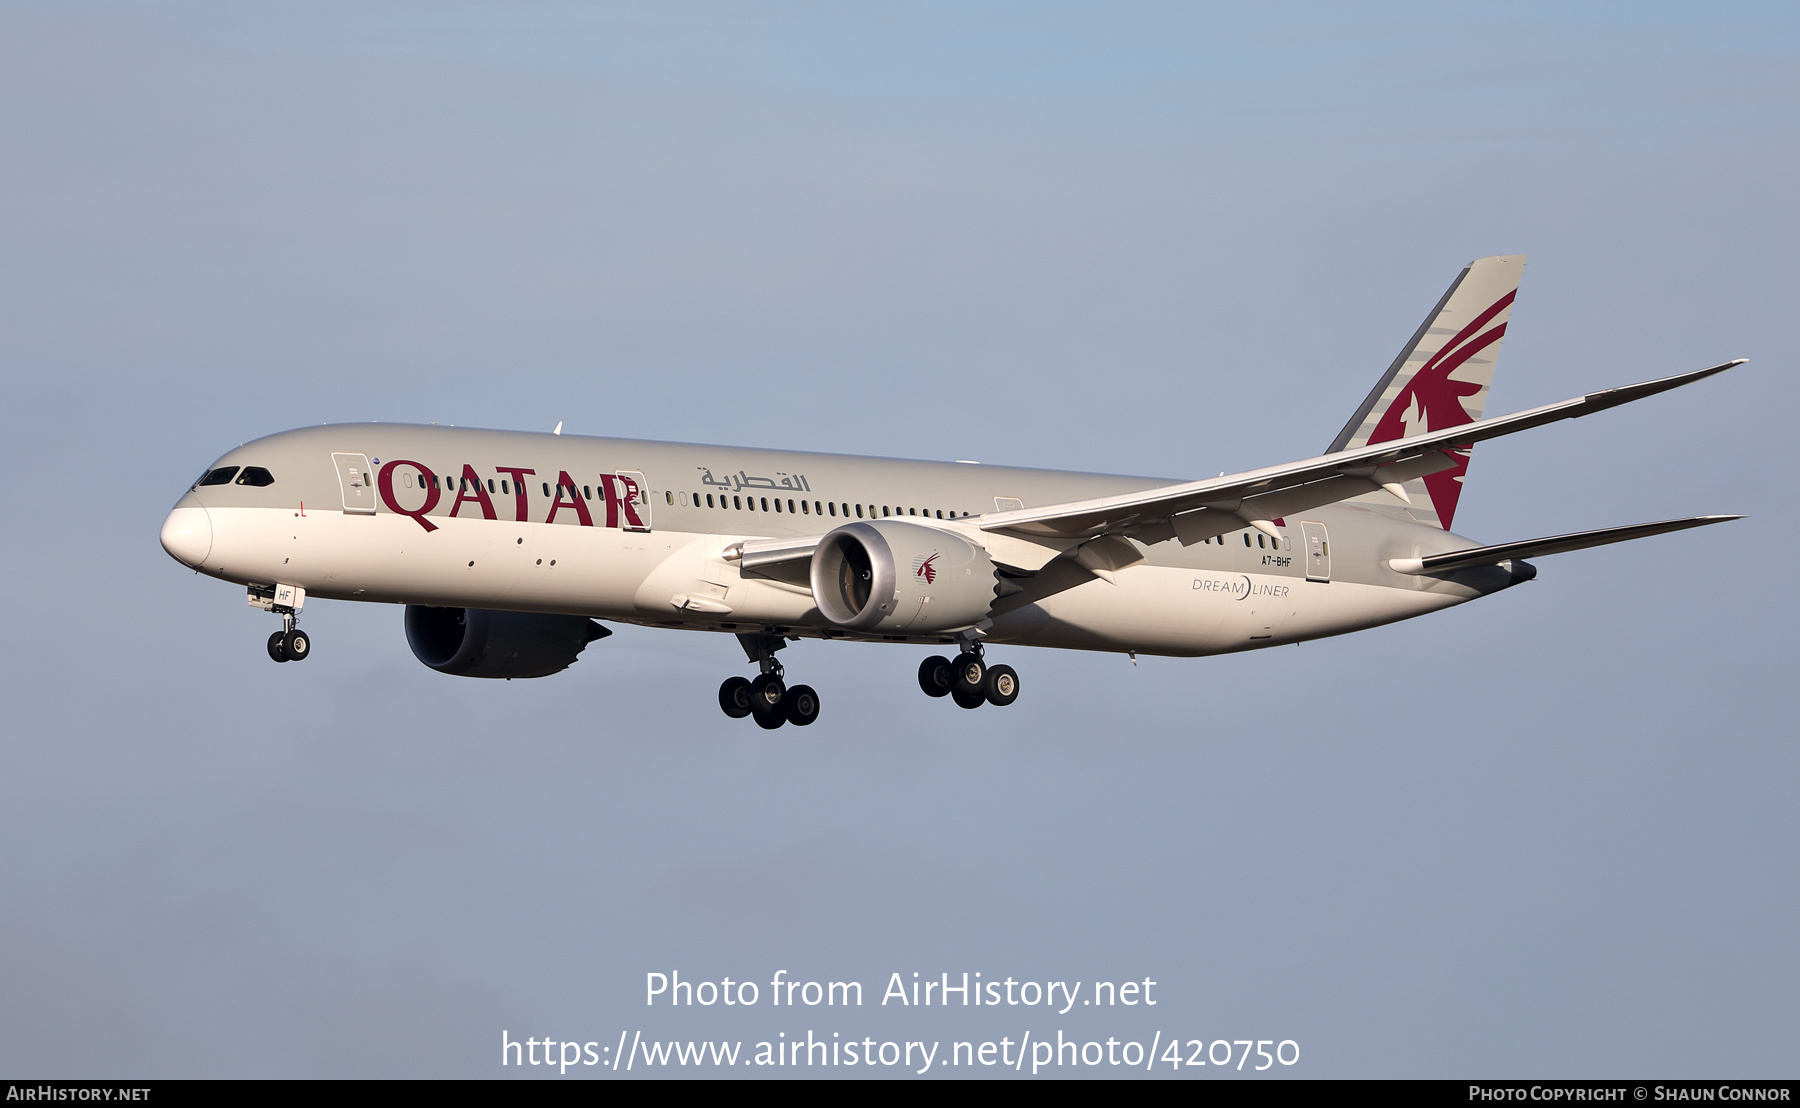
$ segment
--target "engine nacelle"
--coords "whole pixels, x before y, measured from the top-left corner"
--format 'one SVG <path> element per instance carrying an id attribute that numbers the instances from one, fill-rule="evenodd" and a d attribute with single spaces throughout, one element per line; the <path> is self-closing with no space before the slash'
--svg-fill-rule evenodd
<path id="1" fill-rule="evenodd" d="M 420 661 L 437 671 L 458 676 L 485 678 L 535 678 L 557 673 L 571 665 L 589 642 L 611 635 L 611 630 L 583 616 L 407 605 L 404 622 L 409 647 Z"/>
<path id="2" fill-rule="evenodd" d="M 850 523 L 825 534 L 811 559 L 810 582 L 815 603 L 826 618 L 842 628 L 864 632 L 893 634 L 943 631 L 968 627 L 984 619 L 996 599 L 997 573 L 986 551 L 949 531 L 891 519 Z"/>

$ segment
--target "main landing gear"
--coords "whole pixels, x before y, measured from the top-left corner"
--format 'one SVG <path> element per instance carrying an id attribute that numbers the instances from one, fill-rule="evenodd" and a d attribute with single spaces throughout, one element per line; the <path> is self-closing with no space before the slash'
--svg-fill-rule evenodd
<path id="1" fill-rule="evenodd" d="M 733 718 L 753 717 L 759 727 L 772 730 L 788 723 L 805 727 L 817 719 L 820 708 L 818 693 L 808 685 L 785 686 L 784 667 L 774 657 L 775 652 L 787 644 L 779 634 L 763 633 L 738 635 L 750 661 L 758 662 L 761 673 L 751 680 L 738 675 L 728 678 L 719 689 L 719 703 L 725 714 Z"/>
<path id="2" fill-rule="evenodd" d="M 283 630 L 273 633 L 268 640 L 267 648 L 270 658 L 276 662 L 302 661 L 310 656 L 310 636 L 297 627 L 298 616 L 304 604 L 305 590 L 295 586 L 278 585 L 273 587 L 250 586 L 248 593 L 249 605 L 279 614 L 283 622 Z"/>
<path id="3" fill-rule="evenodd" d="M 985 662 L 983 648 L 979 642 L 971 642 L 954 661 L 940 656 L 929 657 L 919 666 L 918 679 L 921 690 L 931 697 L 950 696 L 961 708 L 972 709 L 987 703 L 997 706 L 1011 705 L 1019 696 L 1020 686 L 1017 672 L 1007 665 L 988 666 Z"/>

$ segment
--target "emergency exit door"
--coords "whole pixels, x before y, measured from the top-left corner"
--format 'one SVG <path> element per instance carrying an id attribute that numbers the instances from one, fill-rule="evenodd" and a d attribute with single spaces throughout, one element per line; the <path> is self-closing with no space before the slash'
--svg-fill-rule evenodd
<path id="1" fill-rule="evenodd" d="M 1328 582 L 1330 578 L 1330 559 L 1327 529 L 1323 523 L 1302 521 L 1301 526 L 1305 546 L 1306 566 L 1306 579 L 1310 581 Z"/>
<path id="2" fill-rule="evenodd" d="M 350 514 L 374 514 L 376 510 L 374 479 L 366 456 L 359 454 L 334 453 L 332 457 L 339 479 L 343 497 L 343 510 Z"/>

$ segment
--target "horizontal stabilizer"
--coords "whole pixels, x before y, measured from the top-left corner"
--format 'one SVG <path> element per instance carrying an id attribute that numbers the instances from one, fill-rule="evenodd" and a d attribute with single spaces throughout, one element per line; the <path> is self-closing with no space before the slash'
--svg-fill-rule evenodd
<path id="1" fill-rule="evenodd" d="M 1511 559 L 1534 557 L 1583 549 L 1744 518 L 1739 515 L 1708 515 L 1602 529 L 1443 553 L 1420 558 L 1392 559 L 1388 565 L 1398 573 L 1422 574 L 1495 564 Z"/>

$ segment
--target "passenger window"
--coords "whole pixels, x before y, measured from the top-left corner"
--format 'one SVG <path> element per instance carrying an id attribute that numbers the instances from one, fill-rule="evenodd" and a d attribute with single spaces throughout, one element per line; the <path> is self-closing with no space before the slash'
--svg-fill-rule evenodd
<path id="1" fill-rule="evenodd" d="M 802 514 L 810 514 L 810 507 L 808 503 L 802 500 L 800 504 L 802 510 Z"/>
<path id="2" fill-rule="evenodd" d="M 733 499 L 733 506 L 735 509 L 742 510 L 741 501 L 739 497 L 734 495 Z"/>
<path id="3" fill-rule="evenodd" d="M 270 471 L 263 467 L 252 466 L 244 468 L 236 483 L 254 487 L 265 487 L 274 483 L 274 479 Z M 410 484 L 410 474 L 407 482 Z"/>
<path id="4" fill-rule="evenodd" d="M 859 503 L 855 508 L 855 514 L 856 518 L 864 518 L 863 506 Z"/>
<path id="5" fill-rule="evenodd" d="M 706 494 L 706 506 L 710 508 L 714 507 L 713 494 Z"/>
<path id="6" fill-rule="evenodd" d="M 767 498 L 761 498 L 761 510 L 765 512 L 770 510 Z"/>
<path id="7" fill-rule="evenodd" d="M 487 482 L 488 491 L 492 494 L 495 490 L 495 479 L 488 479 Z"/>
<path id="8" fill-rule="evenodd" d="M 780 498 L 776 498 L 775 503 L 775 511 L 779 514 L 782 510 L 782 502 Z"/>
<path id="9" fill-rule="evenodd" d="M 788 511 L 790 514 L 793 513 L 795 503 L 793 499 L 789 499 L 787 502 L 788 506 Z"/>
<path id="10" fill-rule="evenodd" d="M 229 466 L 213 470 L 197 482 L 197 486 L 204 486 L 221 485 L 229 483 L 233 477 L 238 472 L 239 466 Z"/>
<path id="11" fill-rule="evenodd" d="M 1246 547 L 1250 547 L 1250 537 L 1248 532 L 1245 532 L 1243 536 L 1244 544 Z"/>
<path id="12" fill-rule="evenodd" d="M 828 505 L 829 515 L 835 517 L 837 514 L 836 503 L 834 502 Z"/>
<path id="13" fill-rule="evenodd" d="M 542 493 L 546 498 L 550 496 L 550 492 L 548 483 L 541 483 Z"/>

